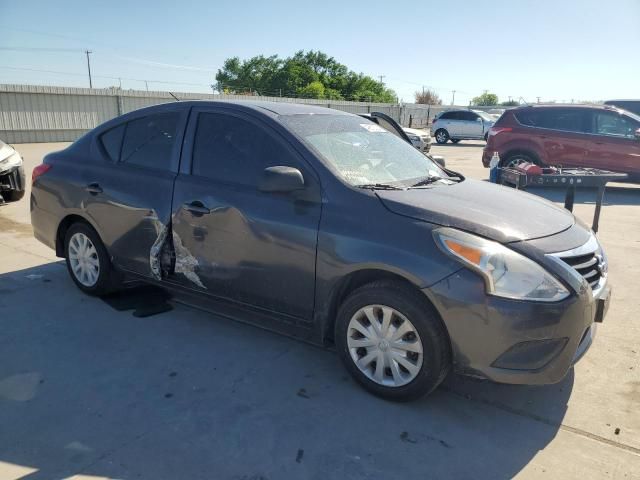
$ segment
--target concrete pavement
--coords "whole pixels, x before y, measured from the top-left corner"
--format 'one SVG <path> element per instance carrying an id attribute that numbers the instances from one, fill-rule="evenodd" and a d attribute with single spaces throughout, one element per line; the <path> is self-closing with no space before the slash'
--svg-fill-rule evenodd
<path id="1" fill-rule="evenodd" d="M 177 304 L 171 312 L 138 319 L 128 311 L 117 311 L 99 299 L 83 296 L 70 280 L 63 263 L 31 237 L 27 197 L 0 210 L 0 478 L 50 479 L 75 478 L 219 479 L 446 478 L 640 478 L 640 335 L 637 269 L 640 262 L 640 189 L 618 186 L 607 191 L 599 235 L 609 255 L 611 277 L 615 287 L 613 304 L 591 350 L 561 384 L 541 387 L 516 387 L 451 376 L 431 397 L 409 404 L 389 403 L 369 395 L 351 381 L 334 353 Z M 470 177 L 485 178 L 487 173 L 480 165 L 480 144 L 464 141 L 457 145 L 434 146 L 434 153 L 445 155 L 449 167 Z M 26 160 L 28 175 L 45 153 L 63 145 L 17 145 Z M 577 196 L 576 213 L 589 223 L 593 208 L 588 191 Z M 560 201 L 556 192 L 539 192 Z"/>

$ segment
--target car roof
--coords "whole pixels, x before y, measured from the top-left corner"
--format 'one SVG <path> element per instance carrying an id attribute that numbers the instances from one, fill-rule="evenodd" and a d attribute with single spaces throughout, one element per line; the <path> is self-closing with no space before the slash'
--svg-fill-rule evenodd
<path id="1" fill-rule="evenodd" d="M 174 110 L 178 108 L 205 107 L 209 106 L 216 107 L 233 107 L 246 110 L 254 110 L 274 116 L 301 115 L 307 114 L 322 115 L 353 115 L 339 110 L 313 105 L 301 104 L 285 102 L 265 101 L 225 100 L 195 100 L 191 101 L 183 101 L 171 102 L 155 105 L 134 111 L 139 112 L 144 111 L 150 113 L 169 109 Z"/>
<path id="2" fill-rule="evenodd" d="M 611 110 L 617 110 L 614 106 L 601 104 L 572 104 L 535 104 L 519 106 L 510 110 L 521 110 L 529 108 L 541 109 L 572 108 L 588 109 Z"/>

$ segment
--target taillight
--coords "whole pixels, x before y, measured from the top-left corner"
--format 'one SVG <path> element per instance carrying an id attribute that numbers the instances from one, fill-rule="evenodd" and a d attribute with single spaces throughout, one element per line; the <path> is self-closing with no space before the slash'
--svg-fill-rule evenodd
<path id="1" fill-rule="evenodd" d="M 495 127 L 495 126 L 490 128 L 489 132 L 489 136 L 493 136 L 504 132 L 511 132 L 513 128 L 509 127 Z"/>
<path id="2" fill-rule="evenodd" d="M 33 169 L 32 176 L 32 185 L 38 177 L 39 177 L 48 171 L 52 168 L 52 166 L 48 164 L 40 164 Z"/>

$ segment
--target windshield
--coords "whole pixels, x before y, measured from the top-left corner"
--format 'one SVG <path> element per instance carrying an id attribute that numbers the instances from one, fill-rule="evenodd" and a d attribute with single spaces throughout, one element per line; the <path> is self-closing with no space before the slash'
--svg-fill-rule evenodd
<path id="1" fill-rule="evenodd" d="M 494 121 L 495 119 L 493 118 L 488 114 L 482 111 L 475 111 L 483 120 L 488 121 Z"/>
<path id="2" fill-rule="evenodd" d="M 422 179 L 430 177 L 447 177 L 446 173 L 432 161 L 408 143 L 376 124 L 357 116 L 345 115 L 291 115 L 281 117 L 281 121 L 297 134 L 306 144 L 314 149 L 348 183 L 355 186 L 383 184 L 389 184 L 407 187 Z"/>

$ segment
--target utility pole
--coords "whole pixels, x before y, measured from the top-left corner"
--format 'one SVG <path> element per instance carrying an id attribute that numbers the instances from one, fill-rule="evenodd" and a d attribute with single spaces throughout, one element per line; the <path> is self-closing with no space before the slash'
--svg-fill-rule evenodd
<path id="1" fill-rule="evenodd" d="M 146 79 L 145 81 L 145 85 L 147 93 L 149 91 L 148 87 L 148 83 Z"/>
<path id="2" fill-rule="evenodd" d="M 535 97 L 537 98 L 537 103 L 540 103 L 540 98 L 542 97 L 537 96 L 539 97 Z"/>
<path id="3" fill-rule="evenodd" d="M 91 90 L 92 87 L 92 80 L 90 63 L 90 59 L 89 55 L 93 52 L 89 50 L 85 50 L 85 52 L 87 60 L 88 75 L 89 79 L 89 84 Z"/>
<path id="4" fill-rule="evenodd" d="M 121 79 L 120 77 L 118 78 L 119 82 L 119 88 L 122 89 Z"/>
<path id="5" fill-rule="evenodd" d="M 455 103 L 455 96 L 456 90 L 453 90 L 452 93 L 452 100 L 451 105 L 453 106 Z"/>
<path id="6" fill-rule="evenodd" d="M 383 75 L 379 75 L 380 83 L 383 83 L 383 79 L 387 76 Z"/>

